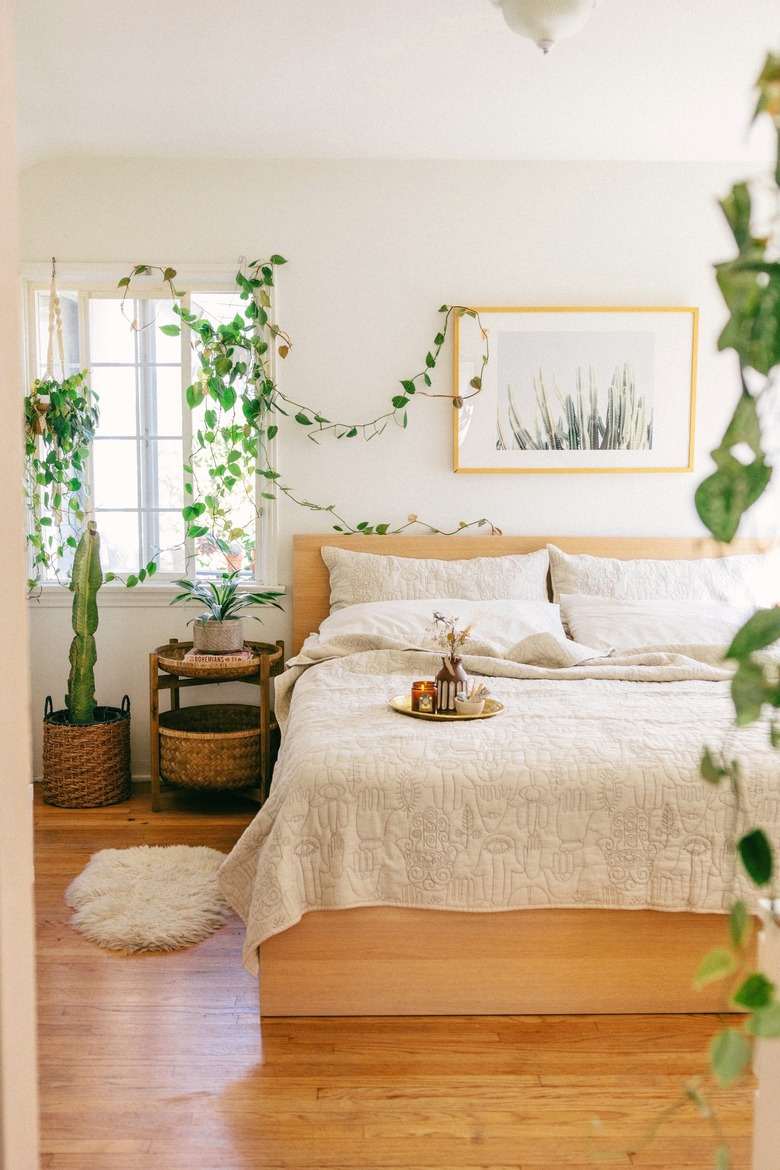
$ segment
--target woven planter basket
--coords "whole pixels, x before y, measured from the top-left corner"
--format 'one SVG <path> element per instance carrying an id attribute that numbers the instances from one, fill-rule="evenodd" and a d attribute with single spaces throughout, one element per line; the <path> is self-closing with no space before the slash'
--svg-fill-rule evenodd
<path id="1" fill-rule="evenodd" d="M 238 704 L 188 706 L 159 714 L 160 776 L 170 784 L 191 788 L 210 789 L 230 789 L 258 785 L 260 777 L 260 712 L 258 707 Z"/>
<path id="2" fill-rule="evenodd" d="M 127 800 L 130 796 L 131 781 L 130 766 L 130 699 L 125 695 L 121 707 L 95 707 L 95 723 L 83 726 L 70 725 L 68 710 L 54 711 L 51 696 L 45 700 L 43 747 L 43 796 L 46 803 L 62 807 L 77 808 L 99 807 Z"/>
<path id="3" fill-rule="evenodd" d="M 213 653 L 217 654 L 241 650 L 243 646 L 243 622 L 241 618 L 229 619 L 225 621 L 218 621 L 210 617 L 204 624 L 199 618 L 193 622 L 193 643 L 195 650 L 204 653 Z"/>

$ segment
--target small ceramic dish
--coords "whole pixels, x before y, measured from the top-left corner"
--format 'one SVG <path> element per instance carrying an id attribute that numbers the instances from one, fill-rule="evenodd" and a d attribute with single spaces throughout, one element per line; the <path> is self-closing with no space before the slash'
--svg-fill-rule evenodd
<path id="1" fill-rule="evenodd" d="M 461 699 L 456 697 L 454 701 L 457 714 L 475 716 L 481 714 L 485 705 L 485 699 Z"/>

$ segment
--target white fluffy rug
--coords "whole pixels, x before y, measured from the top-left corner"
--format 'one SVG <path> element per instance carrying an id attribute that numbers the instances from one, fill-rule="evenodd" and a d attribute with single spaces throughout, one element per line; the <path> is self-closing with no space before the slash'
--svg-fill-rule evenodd
<path id="1" fill-rule="evenodd" d="M 230 909 L 218 889 L 217 871 L 226 856 L 210 847 L 170 846 L 144 846 L 103 850 L 95 854 L 82 872 L 68 887 L 64 900 L 75 910 L 69 924 L 89 939 L 107 949 L 129 952 L 175 950 L 197 943 L 221 927 L 229 916 Z"/>

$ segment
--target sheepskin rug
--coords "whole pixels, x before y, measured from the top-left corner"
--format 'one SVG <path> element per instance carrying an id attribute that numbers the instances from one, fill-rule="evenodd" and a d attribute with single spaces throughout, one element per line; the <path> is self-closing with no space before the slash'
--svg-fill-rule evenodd
<path id="1" fill-rule="evenodd" d="M 145 845 L 123 849 L 106 849 L 94 854 L 81 874 L 72 881 L 65 894 L 65 901 L 74 911 L 69 925 L 105 949 L 127 952 L 169 951 L 187 947 L 204 939 L 222 926 L 230 914 L 230 909 L 218 889 L 217 872 L 226 855 L 207 847 Z"/>

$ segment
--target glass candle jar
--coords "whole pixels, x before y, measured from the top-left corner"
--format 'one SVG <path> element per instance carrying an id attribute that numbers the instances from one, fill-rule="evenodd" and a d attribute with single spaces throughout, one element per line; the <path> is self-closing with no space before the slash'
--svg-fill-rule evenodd
<path id="1" fill-rule="evenodd" d="M 430 680 L 413 681 L 411 695 L 411 710 L 415 712 L 435 714 L 437 709 L 437 702 L 436 683 Z"/>

